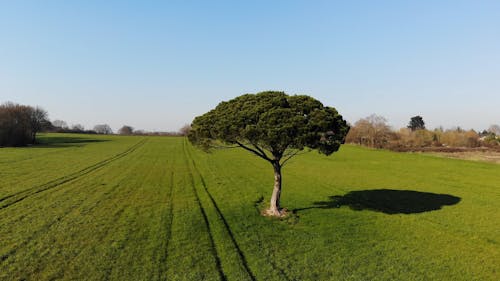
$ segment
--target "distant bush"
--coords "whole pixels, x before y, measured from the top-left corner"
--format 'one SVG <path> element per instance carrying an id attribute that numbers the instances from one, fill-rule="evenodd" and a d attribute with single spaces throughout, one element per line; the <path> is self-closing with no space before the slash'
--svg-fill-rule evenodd
<path id="1" fill-rule="evenodd" d="M 418 128 L 402 128 L 398 131 L 393 131 L 387 124 L 385 118 L 375 115 L 370 116 L 359 120 L 352 126 L 350 131 L 346 138 L 346 142 L 377 148 L 384 148 L 399 151 L 404 151 L 423 150 L 426 148 L 475 148 L 483 146 L 488 146 L 490 147 L 500 145 L 500 139 L 493 133 L 486 132 L 486 136 L 481 133 L 481 135 L 473 130 L 464 130 L 458 127 L 453 129 L 447 130 L 440 129 L 430 130 L 423 128 L 423 124 Z"/>

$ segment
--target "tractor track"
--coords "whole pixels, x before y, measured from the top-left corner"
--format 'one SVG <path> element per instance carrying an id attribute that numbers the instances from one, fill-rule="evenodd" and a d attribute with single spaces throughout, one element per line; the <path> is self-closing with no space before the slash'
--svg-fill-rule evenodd
<path id="1" fill-rule="evenodd" d="M 3 254 L 0 254 L 0 262 L 4 262 L 10 257 L 14 255 L 20 249 L 26 246 L 36 238 L 40 236 L 40 234 L 44 233 L 51 229 L 54 225 L 61 221 L 62 221 L 76 209 L 81 205 L 79 204 L 73 204 L 71 208 L 70 208 L 63 214 L 56 217 L 50 222 L 44 225 L 40 228 L 35 231 L 15 247 Z M 104 194 L 94 203 L 92 207 L 86 210 L 88 212 L 94 209 L 107 199 L 111 198 L 112 193 L 107 193 L 109 194 Z M 117 217 L 123 213 L 123 208 L 120 208 L 116 214 Z M 116 188 L 112 190 L 116 193 Z"/>
<path id="2" fill-rule="evenodd" d="M 255 275 L 251 270 L 248 263 L 247 259 L 236 240 L 235 236 L 226 219 L 215 200 L 213 196 L 208 189 L 205 179 L 199 170 L 190 152 L 186 149 L 187 158 L 191 161 L 193 168 L 195 172 L 199 177 L 201 181 L 203 188 L 211 202 L 216 212 L 217 216 L 223 224 L 224 228 L 228 235 L 240 260 L 241 264 L 247 273 L 250 280 L 255 281 L 256 279 Z"/>
<path id="3" fill-rule="evenodd" d="M 288 281 L 293 279 L 289 277 L 287 273 L 281 268 L 278 265 L 274 260 L 267 258 L 268 261 L 271 266 L 271 268 L 279 274 L 283 279 Z M 257 232 L 256 233 L 256 234 L 260 248 L 266 251 L 267 249 L 262 243 L 263 240 L 261 235 Z M 222 180 L 212 171 L 214 170 L 210 169 L 211 170 L 213 175 L 220 180 Z M 257 213 L 260 214 L 260 210 L 256 207 Z M 232 182 L 232 178 L 228 177 L 227 178 Z M 269 253 L 264 256 L 269 257 L 270 255 Z M 207 192 L 208 194 L 208 189 Z M 209 196 L 212 198 L 210 195 Z"/>
<path id="4" fill-rule="evenodd" d="M 118 154 L 94 164 L 83 169 L 79 171 L 64 176 L 48 182 L 42 185 L 36 186 L 7 196 L 0 199 L 0 210 L 7 208 L 12 205 L 22 201 L 25 199 L 37 194 L 57 187 L 63 184 L 77 179 L 111 163 L 128 155 L 133 152 L 146 143 L 147 139 L 143 139 L 126 150 Z"/>
<path id="5" fill-rule="evenodd" d="M 228 234 L 230 238 L 233 245 L 234 246 L 243 266 L 251 280 L 254 281 L 256 280 L 255 276 L 249 267 L 247 260 L 244 254 L 236 240 L 234 235 L 226 219 L 222 213 L 218 205 L 212 195 L 209 191 L 206 184 L 205 180 L 201 173 L 197 167 L 194 160 L 188 151 L 188 156 L 192 163 L 195 172 L 199 176 L 205 191 L 213 205 L 216 211 L 217 215 L 223 223 L 224 227 Z"/>
<path id="6" fill-rule="evenodd" d="M 174 173 L 172 165 L 170 168 L 171 172 L 170 174 L 169 189 L 168 200 L 167 204 L 169 205 L 168 210 L 167 226 L 166 233 L 165 241 L 164 250 L 160 257 L 160 265 L 165 265 L 167 261 L 168 255 L 168 249 L 172 236 L 173 216 L 174 218 L 173 211 L 173 206 L 174 184 Z M 157 278 L 159 280 L 165 280 L 167 279 L 162 277 L 164 272 L 163 267 L 159 267 Z"/>
<path id="7" fill-rule="evenodd" d="M 189 162 L 189 157 L 186 149 L 186 145 L 183 141 L 183 149 L 185 157 L 184 156 L 186 166 L 188 170 L 189 180 L 198 205 L 201 211 L 207 230 L 211 244 L 211 250 L 216 262 L 216 267 L 219 274 L 219 278 L 224 281 L 228 279 L 227 278 L 222 268 L 222 265 L 220 257 L 217 251 L 215 243 L 210 225 L 206 212 L 202 204 L 195 186 L 195 182 L 194 178 Z"/>
<path id="8" fill-rule="evenodd" d="M 121 252 L 117 247 L 113 247 L 107 254 L 108 259 L 111 261 L 106 267 L 103 271 L 104 274 L 99 278 L 106 281 L 115 279 L 112 276 L 114 271 L 116 271 L 116 265 L 120 258 Z M 129 227 L 123 232 L 124 235 L 118 239 L 114 240 L 119 245 L 124 245 L 130 238 L 133 233 L 133 229 Z M 143 188 L 143 184 L 141 184 L 132 189 L 129 192 L 129 197 L 130 199 L 138 197 L 141 197 L 141 191 Z M 132 203 L 127 205 L 122 205 L 123 212 L 128 211 L 133 211 L 139 209 Z M 142 174 L 144 180 L 151 178 L 153 175 L 154 168 L 150 168 L 146 173 Z M 102 240 L 110 235 L 113 235 L 114 229 L 111 225 L 100 239 Z M 120 225 L 132 225 L 136 220 L 132 218 L 125 215 L 124 219 L 126 223 Z M 156 164 L 160 161 L 157 157 L 154 162 L 151 162 L 152 167 L 156 166 Z M 120 226 L 119 218 L 122 219 L 119 217 L 114 220 L 116 226 Z M 136 200 L 131 200 L 133 203 Z"/>
<path id="9" fill-rule="evenodd" d="M 53 218 L 53 220 L 43 225 L 26 238 L 20 243 L 13 248 L 4 253 L 0 253 L 0 263 L 4 262 L 10 257 L 16 254 L 18 250 L 26 246 L 30 243 L 37 237 L 51 229 L 55 225 L 59 222 L 62 221 L 73 212 L 73 211 L 81 206 L 81 204 L 72 204 L 70 208 L 65 211 L 64 213 Z M 101 196 L 93 203 L 91 207 L 85 210 L 85 213 L 88 213 L 96 208 L 103 202 L 108 201 L 111 197 L 119 191 L 116 187 L 120 186 L 121 181 L 120 183 L 116 184 L 109 193 L 105 193 Z M 124 209 L 123 207 L 118 209 L 114 216 L 117 218 L 123 213 Z M 54 201 L 53 206 L 57 205 L 58 203 Z"/>

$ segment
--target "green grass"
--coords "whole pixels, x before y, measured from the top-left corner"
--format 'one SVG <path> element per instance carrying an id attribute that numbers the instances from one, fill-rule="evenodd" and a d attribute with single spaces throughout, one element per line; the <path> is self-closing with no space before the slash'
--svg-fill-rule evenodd
<path id="1" fill-rule="evenodd" d="M 325 280 L 500 280 L 500 165 L 442 158 L 418 154 L 397 153 L 346 146 L 329 158 L 313 152 L 298 156 L 285 167 L 282 205 L 292 212 L 289 218 L 281 220 L 262 217 L 258 211 L 267 204 L 272 188 L 272 168 L 268 163 L 240 150 L 222 150 L 207 154 L 194 148 L 183 138 L 96 136 L 51 134 L 42 136 L 43 146 L 0 149 L 0 280 Z"/>

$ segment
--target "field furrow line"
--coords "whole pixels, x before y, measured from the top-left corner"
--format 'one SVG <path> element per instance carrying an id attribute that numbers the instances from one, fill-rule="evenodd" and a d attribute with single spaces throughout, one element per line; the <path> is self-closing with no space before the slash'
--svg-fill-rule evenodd
<path id="1" fill-rule="evenodd" d="M 189 157 L 187 153 L 186 146 L 185 142 L 183 142 L 184 159 L 188 172 L 190 183 L 198 205 L 201 211 L 207 230 L 211 244 L 212 255 L 213 254 L 216 261 L 216 266 L 219 273 L 220 279 L 224 281 L 228 279 L 227 278 L 222 268 L 222 264 L 216 247 L 212 232 L 208 218 L 205 210 L 202 204 L 198 193 L 195 186 L 195 182 L 193 174 L 191 168 L 189 164 Z"/>
<path id="2" fill-rule="evenodd" d="M 0 262 L 4 262 L 10 257 L 14 255 L 18 250 L 26 246 L 33 241 L 42 234 L 46 232 L 52 228 L 55 224 L 63 220 L 76 209 L 80 206 L 74 203 L 71 208 L 70 208 L 62 215 L 56 217 L 50 222 L 44 225 L 40 228 L 33 232 L 30 236 L 25 239 L 15 247 L 6 252 L 7 253 L 0 254 Z M 105 194 L 96 201 L 91 208 L 88 209 L 87 212 L 92 210 L 96 208 L 99 204 L 105 200 L 109 199 L 114 194 L 110 193 L 111 194 Z M 120 213 L 124 211 L 122 210 Z"/>
<path id="3" fill-rule="evenodd" d="M 191 160 L 195 171 L 198 175 L 202 183 L 204 190 L 209 198 L 212 204 L 216 211 L 217 215 L 222 222 L 226 231 L 227 232 L 236 251 L 240 259 L 241 263 L 246 271 L 250 279 L 254 281 L 256 280 L 255 276 L 249 267 L 248 262 L 244 254 L 236 240 L 234 235 L 226 219 L 222 213 L 218 205 L 212 195 L 207 188 L 206 181 L 197 167 L 194 160 L 188 151 L 190 160 Z"/>
<path id="4" fill-rule="evenodd" d="M 131 188 L 129 184 L 133 170 L 138 166 L 139 161 L 132 161 L 135 165 L 127 171 L 126 176 L 115 185 L 120 188 L 113 189 L 113 193 L 108 194 L 106 200 L 101 208 L 116 204 L 117 207 L 108 207 L 110 211 L 106 213 L 111 215 L 105 228 L 101 231 L 92 234 L 94 240 L 103 244 L 110 243 L 109 238 L 116 234 L 117 229 L 121 226 L 127 226 L 131 224 L 122 222 L 127 219 L 127 212 L 137 208 L 133 203 L 128 203 L 135 200 L 125 200 L 117 199 L 117 196 L 123 196 L 123 198 L 128 198 L 137 197 L 140 192 L 135 188 Z M 106 255 L 108 263 L 100 263 L 103 267 L 102 271 L 102 275 L 99 276 L 99 280 L 108 280 L 112 279 L 111 274 L 116 268 L 116 263 L 119 258 L 120 251 L 117 250 L 119 246 L 109 247 L 109 251 L 101 252 L 101 255 Z M 78 250 L 77 254 L 69 260 L 65 262 L 61 270 L 65 275 L 67 271 L 73 270 L 81 262 L 79 259 L 86 256 L 96 244 L 88 244 Z M 116 245 L 123 245 L 134 232 L 127 228 L 122 238 L 113 240 Z M 91 209 L 87 210 L 87 216 L 91 216 L 91 212 L 98 204 L 96 203 Z M 154 169 L 150 169 L 148 174 L 144 174 L 145 179 L 150 177 Z M 140 155 L 133 155 L 140 159 Z"/>
<path id="5" fill-rule="evenodd" d="M 275 261 L 269 258 L 270 254 L 267 247 L 264 246 L 262 242 L 263 240 L 261 235 L 257 232 L 256 233 L 255 233 L 257 237 L 260 247 L 259 248 L 266 252 L 266 258 L 269 263 L 269 264 L 273 270 L 277 272 L 283 279 L 288 281 L 293 279 L 289 277 L 285 271 L 281 268 L 278 265 Z M 225 182 L 229 181 L 234 185 L 236 184 L 232 179 L 231 177 L 226 177 L 223 179 L 216 174 L 213 170 L 213 165 L 209 165 L 212 175 L 220 181 Z M 256 207 L 257 213 L 260 214 L 260 211 L 256 205 Z"/>
<path id="6" fill-rule="evenodd" d="M 164 250 L 160 258 L 160 263 L 161 267 L 159 268 L 158 273 L 157 280 L 164 280 L 162 277 L 164 272 L 163 267 L 166 264 L 168 256 L 168 247 L 172 236 L 173 216 L 174 218 L 173 211 L 174 179 L 174 174 L 173 167 L 170 167 L 171 172 L 170 175 L 168 200 L 167 204 L 169 205 L 168 209 L 167 228 L 166 233 Z"/>
<path id="7" fill-rule="evenodd" d="M 111 163 L 128 155 L 133 152 L 146 143 L 147 139 L 143 139 L 129 148 L 123 152 L 85 168 L 79 171 L 59 178 L 39 186 L 36 186 L 2 198 L 0 200 L 0 210 L 4 209 L 29 197 L 44 191 L 50 190 L 63 184 L 74 180 L 90 173 Z"/>

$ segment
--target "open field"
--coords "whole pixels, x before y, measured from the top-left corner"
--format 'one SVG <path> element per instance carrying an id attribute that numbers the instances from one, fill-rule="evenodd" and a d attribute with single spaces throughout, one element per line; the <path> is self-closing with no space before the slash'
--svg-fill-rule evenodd
<path id="1" fill-rule="evenodd" d="M 475 161 L 482 161 L 495 163 L 500 164 L 500 152 L 496 151 L 464 151 L 466 152 L 446 153 L 433 153 L 433 154 L 445 157 L 453 158 L 470 160 Z"/>
<path id="2" fill-rule="evenodd" d="M 289 218 L 281 220 L 262 217 L 259 210 L 266 204 L 272 189 L 273 179 L 270 165 L 244 151 L 229 149 L 207 154 L 194 148 L 184 138 L 96 136 L 54 134 L 43 136 L 44 146 L 0 149 L 0 280 L 398 280 L 500 280 L 500 165 L 495 164 L 443 158 L 421 154 L 396 153 L 346 145 L 328 158 L 314 152 L 300 155 L 285 166 L 282 205 L 293 212 Z"/>

